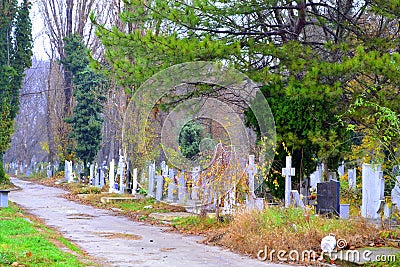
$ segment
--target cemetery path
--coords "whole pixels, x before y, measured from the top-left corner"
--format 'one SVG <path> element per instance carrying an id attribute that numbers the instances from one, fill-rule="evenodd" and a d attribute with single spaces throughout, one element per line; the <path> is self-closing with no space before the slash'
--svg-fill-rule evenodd
<path id="1" fill-rule="evenodd" d="M 251 266 L 284 267 L 285 265 L 263 262 L 233 253 L 218 247 L 208 246 L 197 242 L 202 238 L 195 236 L 185 236 L 178 233 L 164 232 L 163 228 L 132 221 L 124 217 L 115 215 L 113 212 L 79 204 L 66 199 L 60 196 L 68 192 L 57 188 L 48 187 L 13 178 L 12 182 L 23 190 L 10 192 L 10 200 L 16 203 L 34 215 L 43 219 L 48 226 L 56 228 L 64 236 L 79 246 L 104 266 L 138 266 L 142 267 L 149 266 L 177 267 L 182 266 L 189 267 L 205 266 L 209 267 L 220 266 Z"/>

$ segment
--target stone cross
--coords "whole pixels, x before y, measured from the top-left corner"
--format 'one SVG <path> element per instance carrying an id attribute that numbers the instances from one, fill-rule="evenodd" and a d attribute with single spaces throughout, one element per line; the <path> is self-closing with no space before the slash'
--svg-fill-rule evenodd
<path id="1" fill-rule="evenodd" d="M 286 167 L 284 168 L 282 168 L 282 175 L 286 176 L 285 177 L 285 206 L 287 209 L 290 205 L 291 187 L 291 177 L 294 176 L 295 176 L 295 168 L 292 168 L 292 160 L 291 156 L 286 156 Z"/>

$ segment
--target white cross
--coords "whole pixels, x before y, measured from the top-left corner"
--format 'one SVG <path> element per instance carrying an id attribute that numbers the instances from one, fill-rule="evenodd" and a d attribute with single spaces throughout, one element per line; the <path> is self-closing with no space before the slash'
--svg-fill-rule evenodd
<path id="1" fill-rule="evenodd" d="M 282 175 L 286 176 L 285 177 L 285 206 L 286 208 L 290 206 L 290 202 L 291 186 L 291 176 L 295 176 L 295 168 L 293 168 L 291 167 L 292 163 L 291 156 L 286 156 L 286 167 L 284 168 L 282 168 Z"/>

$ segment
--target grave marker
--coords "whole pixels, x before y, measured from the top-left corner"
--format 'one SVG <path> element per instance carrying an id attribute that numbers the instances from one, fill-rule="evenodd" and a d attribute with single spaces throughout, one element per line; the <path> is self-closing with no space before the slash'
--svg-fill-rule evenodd
<path id="1" fill-rule="evenodd" d="M 352 168 L 354 169 L 349 169 L 348 172 L 348 178 L 349 188 L 351 189 L 355 189 L 356 187 L 356 168 Z"/>
<path id="2" fill-rule="evenodd" d="M 379 165 L 375 167 L 369 164 L 362 164 L 362 198 L 361 215 L 365 218 L 376 219 L 380 218 L 379 208 L 384 206 L 384 184 L 383 173 L 381 170 L 381 166 Z"/>
<path id="3" fill-rule="evenodd" d="M 295 168 L 291 168 L 292 164 L 291 156 L 286 156 L 286 167 L 282 169 L 282 175 L 286 176 L 285 177 L 285 206 L 287 209 L 290 205 L 291 187 L 291 177 L 294 176 L 295 176 Z"/>
<path id="4" fill-rule="evenodd" d="M 114 193 L 115 191 L 115 162 L 113 158 L 110 163 L 109 178 L 109 193 Z"/>
<path id="5" fill-rule="evenodd" d="M 138 187 L 138 183 L 137 181 L 138 171 L 136 167 L 134 170 L 133 168 L 132 183 L 132 194 L 136 194 L 137 189 Z"/>
<path id="6" fill-rule="evenodd" d="M 340 213 L 340 183 L 337 181 L 331 181 L 327 182 L 317 183 L 317 204 L 316 209 L 317 213 L 323 214 L 326 213 L 333 213 L 337 215 L 341 214 Z"/>
<path id="7" fill-rule="evenodd" d="M 125 163 L 124 158 L 121 154 L 119 157 L 119 158 L 117 174 L 119 174 L 120 184 L 119 189 L 119 193 L 122 194 L 124 193 L 125 189 L 124 181 L 125 177 Z"/>
<path id="8" fill-rule="evenodd" d="M 149 171 L 148 188 L 148 194 L 150 197 L 154 197 L 154 189 L 155 171 L 155 163 L 153 163 L 149 165 Z"/>
<path id="9" fill-rule="evenodd" d="M 180 203 L 182 203 L 186 202 L 187 198 L 187 190 L 186 183 L 183 171 L 178 179 L 178 198 Z"/>
<path id="10" fill-rule="evenodd" d="M 164 177 L 161 175 L 158 176 L 156 176 L 156 183 L 157 181 L 156 188 L 156 199 L 161 202 L 163 193 Z"/>

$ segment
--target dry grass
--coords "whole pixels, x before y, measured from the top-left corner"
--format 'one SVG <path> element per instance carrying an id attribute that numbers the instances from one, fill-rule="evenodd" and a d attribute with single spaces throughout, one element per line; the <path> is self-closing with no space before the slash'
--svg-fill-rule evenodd
<path id="1" fill-rule="evenodd" d="M 233 222 L 225 229 L 223 234 L 219 233 L 219 238 L 209 237 L 209 243 L 217 244 L 248 255 L 257 256 L 258 252 L 266 247 L 277 251 L 282 250 L 287 251 L 296 250 L 298 251 L 313 250 L 320 253 L 320 243 L 323 237 L 330 234 L 335 234 L 337 239 L 345 239 L 349 245 L 357 247 L 365 246 L 373 242 L 379 242 L 379 234 L 377 228 L 363 220 L 348 220 L 332 219 L 321 216 L 317 216 L 310 214 L 305 214 L 303 210 L 294 208 L 286 209 L 276 207 L 272 207 L 260 212 L 255 211 L 249 212 L 241 212 L 236 215 Z"/>

